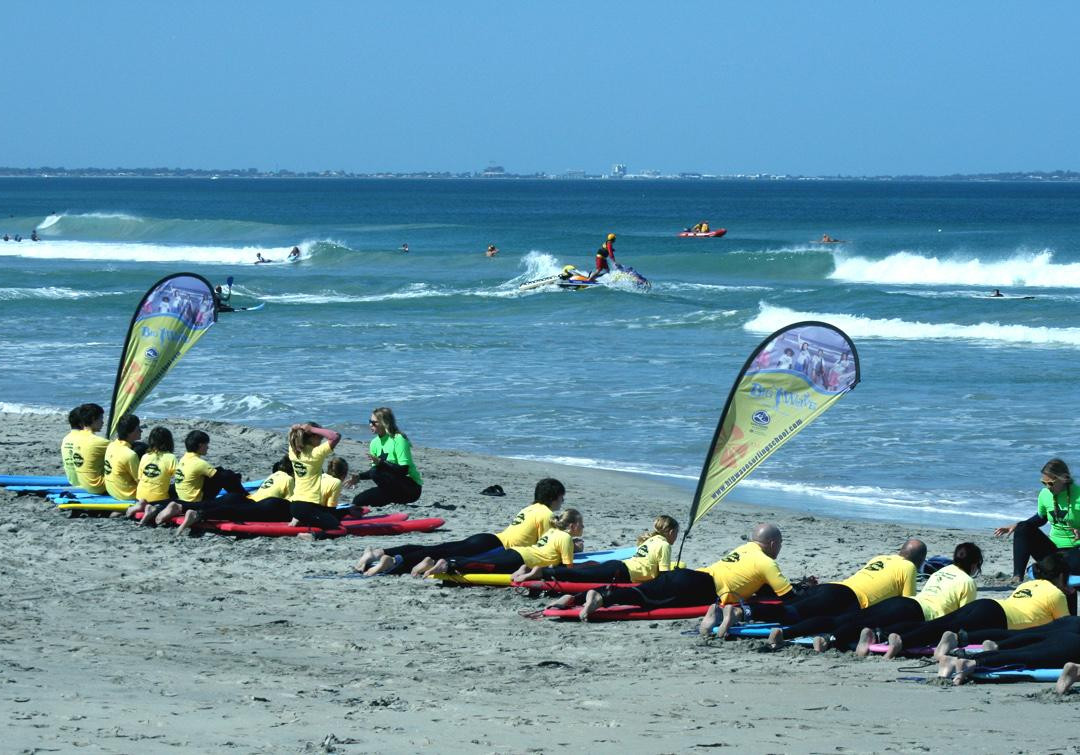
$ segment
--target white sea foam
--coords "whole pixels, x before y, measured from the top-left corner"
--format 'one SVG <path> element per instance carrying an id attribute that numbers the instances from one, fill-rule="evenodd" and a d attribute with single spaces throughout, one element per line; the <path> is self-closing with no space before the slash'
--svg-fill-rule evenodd
<path id="1" fill-rule="evenodd" d="M 881 319 L 834 313 L 801 312 L 760 302 L 760 312 L 742 327 L 750 332 L 767 334 L 794 322 L 805 320 L 818 320 L 830 323 L 844 331 L 852 338 L 877 338 L 893 340 L 963 340 L 1030 345 L 1060 345 L 1080 347 L 1080 328 L 1054 328 L 1003 324 L 996 322 L 981 322 L 976 324 L 930 323 L 892 318 Z"/>
<path id="2" fill-rule="evenodd" d="M 174 412 L 180 410 L 200 416 L 219 418 L 234 418 L 257 414 L 278 402 L 259 394 L 233 395 L 215 393 L 213 394 L 182 394 L 158 398 L 147 403 L 148 406 L 163 412 Z"/>
<path id="3" fill-rule="evenodd" d="M 0 288 L 0 301 L 6 301 L 32 299 L 71 300 L 109 296 L 122 295 L 128 292 L 116 291 L 83 291 L 62 287 L 20 288 Z"/>
<path id="4" fill-rule="evenodd" d="M 30 405 L 11 402 L 4 402 L 0 401 L 0 413 L 39 414 L 53 414 L 63 411 L 57 407 L 48 407 L 37 405 Z"/>
<path id="5" fill-rule="evenodd" d="M 845 256 L 841 251 L 834 254 L 835 270 L 829 275 L 831 279 L 857 283 L 936 285 L 964 285 L 986 287 L 1039 287 L 1080 288 L 1080 263 L 1054 264 L 1052 250 L 1043 250 L 1039 252 L 1021 252 L 1005 260 L 982 260 L 977 257 L 964 257 L 958 256 L 941 259 L 904 251 L 879 259 Z"/>
<path id="6" fill-rule="evenodd" d="M 246 264 L 255 262 L 257 252 L 273 262 L 284 262 L 292 247 L 229 247 L 111 242 L 91 242 L 46 239 L 38 242 L 29 241 L 0 243 L 0 256 L 19 257 L 38 259 L 62 259 L 96 261 L 112 261 L 162 263 L 184 262 L 206 264 Z M 311 247 L 318 242 L 306 241 L 300 245 L 302 259 L 311 256 Z"/>

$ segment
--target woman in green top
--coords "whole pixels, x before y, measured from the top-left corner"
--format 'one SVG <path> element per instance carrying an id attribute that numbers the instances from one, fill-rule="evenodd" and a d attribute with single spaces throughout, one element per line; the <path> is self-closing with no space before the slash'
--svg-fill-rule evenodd
<path id="1" fill-rule="evenodd" d="M 1014 581 L 1018 582 L 1023 580 L 1029 557 L 1038 560 L 1056 551 L 1063 551 L 1071 574 L 1080 574 L 1080 487 L 1074 481 L 1065 462 L 1057 457 L 1048 461 L 1042 469 L 1042 483 L 1044 488 L 1039 494 L 1036 514 L 1028 519 L 1015 524 L 998 528 L 995 532 L 996 537 L 1014 534 L 1013 554 L 1014 560 Z M 1049 522 L 1051 524 L 1049 537 L 1040 528 Z"/>
<path id="2" fill-rule="evenodd" d="M 374 436 L 369 446 L 369 456 L 372 465 L 370 469 L 353 476 L 352 482 L 362 479 L 372 480 L 376 486 L 363 491 L 355 496 L 352 503 L 353 507 L 381 507 L 394 503 L 403 504 L 416 502 L 421 495 L 422 479 L 412 458 L 411 445 L 407 437 L 398 427 L 392 410 L 387 407 L 373 409 L 369 421 L 369 427 Z"/>

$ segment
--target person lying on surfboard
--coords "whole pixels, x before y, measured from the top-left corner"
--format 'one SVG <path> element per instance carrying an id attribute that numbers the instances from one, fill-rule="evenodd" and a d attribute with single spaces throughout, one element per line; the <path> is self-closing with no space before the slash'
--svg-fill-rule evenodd
<path id="1" fill-rule="evenodd" d="M 432 573 L 462 574 L 467 573 L 512 574 L 522 567 L 551 566 L 560 565 L 573 568 L 576 549 L 575 538 L 579 538 L 584 530 L 583 517 L 579 511 L 571 508 L 563 511 L 551 521 L 551 527 L 532 546 L 516 546 L 475 558 L 440 559 L 432 568 Z"/>

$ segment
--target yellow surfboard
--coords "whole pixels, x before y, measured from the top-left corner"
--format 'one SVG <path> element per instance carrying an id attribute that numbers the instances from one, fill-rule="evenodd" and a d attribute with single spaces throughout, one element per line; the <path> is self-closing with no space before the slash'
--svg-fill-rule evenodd
<path id="1" fill-rule="evenodd" d="M 88 511 L 126 511 L 134 502 L 125 503 L 121 502 L 115 503 L 84 503 L 73 502 L 58 504 L 57 508 L 63 510 Z"/>
<path id="2" fill-rule="evenodd" d="M 432 579 L 438 579 L 446 583 L 465 585 L 482 586 L 496 586 L 505 587 L 511 584 L 511 574 L 500 574 L 473 573 L 460 575 L 448 574 L 436 574 L 431 576 Z"/>

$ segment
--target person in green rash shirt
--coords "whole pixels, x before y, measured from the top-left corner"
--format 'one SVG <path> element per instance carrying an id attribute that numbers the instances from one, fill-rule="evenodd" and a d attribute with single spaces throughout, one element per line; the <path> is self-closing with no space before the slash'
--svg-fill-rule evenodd
<path id="1" fill-rule="evenodd" d="M 1065 462 L 1057 457 L 1045 463 L 1041 473 L 1044 488 L 1038 496 L 1037 513 L 1029 519 L 995 530 L 995 537 L 1014 535 L 1013 552 L 1013 582 L 1023 581 L 1029 559 L 1039 560 L 1055 551 L 1061 551 L 1065 557 L 1071 574 L 1080 574 L 1080 487 L 1073 479 Z M 1040 528 L 1049 522 L 1051 526 L 1049 537 Z"/>
<path id="2" fill-rule="evenodd" d="M 411 445 L 407 437 L 398 427 L 392 410 L 386 406 L 373 409 L 369 422 L 369 427 L 374 436 L 369 446 L 370 470 L 352 476 L 351 483 L 365 478 L 375 483 L 375 487 L 366 489 L 355 496 L 352 502 L 353 507 L 381 507 L 394 503 L 403 504 L 418 501 L 422 490 L 422 478 L 412 458 Z"/>

